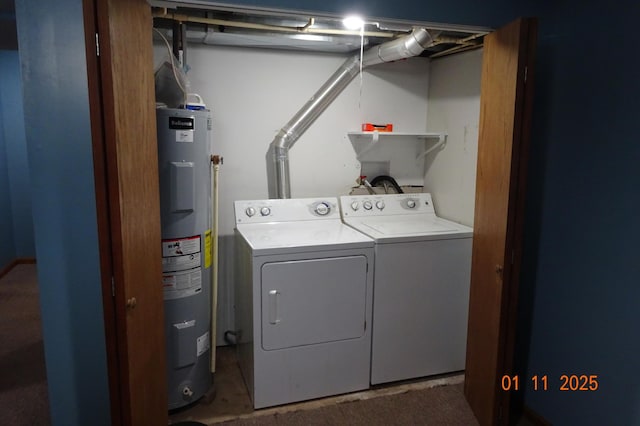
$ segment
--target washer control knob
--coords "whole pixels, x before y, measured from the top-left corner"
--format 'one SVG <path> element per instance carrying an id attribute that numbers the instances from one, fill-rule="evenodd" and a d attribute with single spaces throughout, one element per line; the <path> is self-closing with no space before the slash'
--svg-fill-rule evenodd
<path id="1" fill-rule="evenodd" d="M 412 209 L 416 207 L 416 203 L 415 200 L 409 199 L 406 203 L 407 207 Z"/>
<path id="2" fill-rule="evenodd" d="M 357 211 L 359 208 L 359 203 L 357 201 L 353 201 L 350 206 L 353 211 Z"/>
<path id="3" fill-rule="evenodd" d="M 384 201 L 380 200 L 378 201 L 377 201 L 375 205 L 379 210 L 383 210 L 385 208 L 385 204 Z"/>
<path id="4" fill-rule="evenodd" d="M 249 217 L 250 217 L 254 216 L 256 212 L 255 208 L 251 207 L 247 207 L 245 211 L 246 215 Z"/>
<path id="5" fill-rule="evenodd" d="M 330 207 L 327 203 L 323 202 L 316 204 L 315 211 L 315 213 L 321 216 L 323 216 L 327 215 L 330 211 Z"/>
<path id="6" fill-rule="evenodd" d="M 367 210 L 371 210 L 373 206 L 372 205 L 371 201 L 364 201 L 363 204 L 364 209 Z"/>
<path id="7" fill-rule="evenodd" d="M 260 210 L 260 212 L 262 216 L 266 216 L 270 215 L 271 211 L 269 207 L 262 207 Z"/>

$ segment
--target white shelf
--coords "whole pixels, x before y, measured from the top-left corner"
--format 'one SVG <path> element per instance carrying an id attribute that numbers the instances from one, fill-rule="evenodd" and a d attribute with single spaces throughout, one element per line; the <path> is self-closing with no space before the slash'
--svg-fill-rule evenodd
<path id="1" fill-rule="evenodd" d="M 419 133 L 397 132 L 361 131 L 354 131 L 352 132 L 348 132 L 349 137 L 364 138 L 370 138 L 377 134 L 378 134 L 380 138 L 394 138 L 392 137 L 407 139 L 411 139 L 420 138 L 424 139 L 433 138 L 438 138 L 444 134 L 437 132 Z"/>
<path id="2" fill-rule="evenodd" d="M 423 145 L 420 148 L 416 147 L 417 154 L 415 159 L 420 160 L 438 147 L 445 147 L 447 134 L 434 132 L 422 133 L 386 132 L 380 132 L 376 131 L 366 132 L 358 131 L 360 132 L 348 132 L 348 136 L 356 153 L 358 161 L 366 161 L 372 151 L 380 144 L 384 142 L 385 144 L 390 141 L 403 143 L 407 142 L 419 143 Z M 425 146 L 427 141 L 435 141 Z"/>

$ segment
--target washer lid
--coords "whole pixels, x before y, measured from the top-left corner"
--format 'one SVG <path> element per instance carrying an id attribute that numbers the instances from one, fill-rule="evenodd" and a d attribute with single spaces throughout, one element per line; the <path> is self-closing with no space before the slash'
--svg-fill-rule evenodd
<path id="1" fill-rule="evenodd" d="M 364 247 L 369 248 L 373 247 L 373 239 L 343 224 L 340 220 L 335 220 L 284 222 L 248 224 L 238 224 L 236 228 L 238 232 L 254 250 L 254 254 L 270 254 L 324 250 L 332 250 Z"/>
<path id="2" fill-rule="evenodd" d="M 347 220 L 346 223 L 361 231 L 377 240 L 390 240 L 384 242 L 390 242 L 410 240 L 444 239 L 453 238 L 462 238 L 471 237 L 473 232 L 472 228 L 431 215 L 407 215 L 401 216 L 397 215 L 392 217 L 373 217 L 357 220 Z"/>

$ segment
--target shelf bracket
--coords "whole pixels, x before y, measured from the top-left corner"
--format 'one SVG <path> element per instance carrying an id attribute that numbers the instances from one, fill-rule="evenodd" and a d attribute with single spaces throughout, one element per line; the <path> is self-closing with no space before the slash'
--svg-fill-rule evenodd
<path id="1" fill-rule="evenodd" d="M 425 150 L 416 157 L 416 161 L 420 161 L 421 160 L 427 155 L 432 152 L 436 149 L 440 147 L 444 148 L 446 144 L 446 140 L 447 136 L 445 133 L 440 133 L 439 136 L 438 141 L 434 145 L 429 148 Z"/>
<path id="2" fill-rule="evenodd" d="M 372 134 L 372 139 L 370 143 L 361 151 L 357 154 L 357 160 L 362 162 L 362 158 L 369 152 L 378 144 L 379 140 L 379 133 L 376 129 Z"/>

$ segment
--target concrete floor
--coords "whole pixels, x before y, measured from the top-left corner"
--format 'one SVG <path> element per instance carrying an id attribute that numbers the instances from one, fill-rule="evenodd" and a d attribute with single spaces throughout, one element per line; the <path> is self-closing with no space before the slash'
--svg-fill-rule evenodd
<path id="1" fill-rule="evenodd" d="M 413 390 L 426 389 L 438 386 L 463 383 L 464 374 L 455 374 L 414 381 L 403 382 L 398 384 L 378 386 L 366 391 L 319 399 L 258 410 L 253 409 L 248 392 L 241 375 L 238 365 L 234 347 L 228 346 L 217 348 L 216 374 L 214 379 L 215 397 L 212 401 L 207 401 L 205 397 L 190 406 L 175 411 L 170 414 L 170 424 L 188 421 L 195 421 L 207 424 L 213 424 L 236 419 L 247 419 L 270 415 L 276 413 L 284 413 L 303 410 L 310 410 L 343 402 L 369 399 L 381 396 L 398 394 Z"/>

